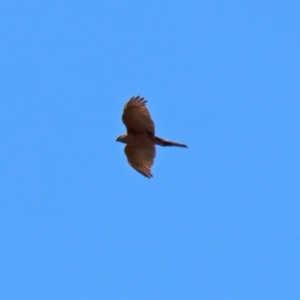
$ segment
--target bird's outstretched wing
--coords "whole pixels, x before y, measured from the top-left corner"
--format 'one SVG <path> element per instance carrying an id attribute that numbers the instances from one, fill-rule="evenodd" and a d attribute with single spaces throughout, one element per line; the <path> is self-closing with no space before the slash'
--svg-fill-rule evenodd
<path id="1" fill-rule="evenodd" d="M 127 129 L 127 133 L 136 133 L 140 134 L 145 133 L 153 135 L 155 134 L 155 128 L 154 123 L 146 106 L 147 101 L 139 96 L 135 96 L 137 97 L 133 97 L 125 104 L 122 119 Z"/>
<path id="2" fill-rule="evenodd" d="M 133 168 L 146 177 L 150 178 L 154 176 L 152 174 L 151 172 L 151 168 L 154 162 L 155 154 L 155 147 L 153 143 L 147 143 L 145 144 L 127 145 L 124 149 L 128 162 Z"/>

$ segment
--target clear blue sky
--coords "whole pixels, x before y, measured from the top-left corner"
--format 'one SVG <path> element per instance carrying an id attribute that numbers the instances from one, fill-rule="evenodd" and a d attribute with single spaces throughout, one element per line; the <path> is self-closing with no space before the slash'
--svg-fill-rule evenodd
<path id="1" fill-rule="evenodd" d="M 294 1 L 74 1 L 12 1 L 0 2 L 0 86 L 1 107 L 0 114 L 0 283 L 0 298 L 12 300 L 93 299 L 117 300 L 214 299 L 231 300 L 300 299 L 300 159 L 300 53 L 300 1 Z M 128 166 L 122 144 L 115 142 L 116 137 L 126 131 L 121 119 L 123 105 L 133 94 L 145 97 L 155 123 L 158 136 L 188 144 L 188 149 L 158 147 L 152 180 L 145 178 Z"/>

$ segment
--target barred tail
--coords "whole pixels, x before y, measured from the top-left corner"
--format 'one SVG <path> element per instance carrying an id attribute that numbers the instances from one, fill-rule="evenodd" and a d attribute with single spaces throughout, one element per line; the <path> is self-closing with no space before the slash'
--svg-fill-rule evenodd
<path id="1" fill-rule="evenodd" d="M 157 145 L 164 146 L 174 146 L 188 148 L 187 145 L 179 143 L 174 142 L 167 140 L 157 137 L 155 137 L 155 142 Z"/>

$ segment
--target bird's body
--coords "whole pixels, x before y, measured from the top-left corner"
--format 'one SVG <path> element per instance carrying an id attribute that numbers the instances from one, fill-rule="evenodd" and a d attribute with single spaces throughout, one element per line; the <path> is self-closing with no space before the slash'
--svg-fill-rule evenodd
<path id="1" fill-rule="evenodd" d="M 155 153 L 155 145 L 168 146 L 187 147 L 186 145 L 166 140 L 155 136 L 155 127 L 145 103 L 148 102 L 141 97 L 137 96 L 132 98 L 125 104 L 122 119 L 127 129 L 127 133 L 122 135 L 117 138 L 118 141 L 126 144 L 124 150 L 130 165 L 143 175 L 149 178 L 153 177 L 151 170 L 154 161 Z"/>
<path id="2" fill-rule="evenodd" d="M 174 142 L 160 138 L 153 135 L 147 134 L 125 133 L 127 134 L 124 134 L 118 138 L 118 141 L 127 144 L 141 144 L 149 142 L 156 144 L 154 145 L 167 146 L 174 146 L 187 148 L 187 146 L 186 145 Z"/>
<path id="3" fill-rule="evenodd" d="M 148 139 L 153 140 L 153 136 L 149 135 L 145 133 L 137 134 L 139 133 L 126 133 L 124 134 L 118 138 L 118 141 L 127 144 L 141 144 L 148 141 Z"/>

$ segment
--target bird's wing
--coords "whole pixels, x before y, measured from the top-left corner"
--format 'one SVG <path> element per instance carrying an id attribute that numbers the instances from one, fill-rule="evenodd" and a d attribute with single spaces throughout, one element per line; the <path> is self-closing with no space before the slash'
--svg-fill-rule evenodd
<path id="1" fill-rule="evenodd" d="M 136 170 L 146 177 L 150 178 L 154 176 L 152 175 L 151 171 L 151 168 L 154 162 L 155 153 L 156 153 L 154 144 L 152 143 L 146 143 L 142 145 L 136 144 L 127 145 L 124 149 L 129 164 Z"/>
<path id="2" fill-rule="evenodd" d="M 155 128 L 154 123 L 146 106 L 147 101 L 139 96 L 135 96 L 137 97 L 133 97 L 125 104 L 122 119 L 127 129 L 127 132 L 136 133 L 147 133 L 153 135 L 155 134 Z"/>

